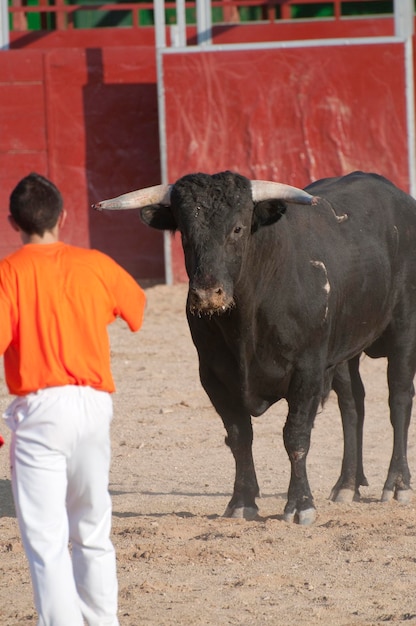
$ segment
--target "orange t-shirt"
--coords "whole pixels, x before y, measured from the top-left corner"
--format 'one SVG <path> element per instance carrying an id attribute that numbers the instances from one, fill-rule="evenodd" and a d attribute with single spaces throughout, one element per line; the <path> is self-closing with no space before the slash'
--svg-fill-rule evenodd
<path id="1" fill-rule="evenodd" d="M 110 366 L 110 350 L 107 326 L 118 316 L 125 320 L 132 331 L 137 331 L 142 325 L 145 302 L 144 291 L 129 274 L 108 256 L 96 250 L 84 249 L 58 242 L 49 244 L 27 244 L 14 253 L 0 261 L 0 354 L 4 354 L 4 362 L 6 381 L 11 394 L 22 395 L 47 387 L 67 385 L 83 385 L 110 392 L 115 389 Z"/>

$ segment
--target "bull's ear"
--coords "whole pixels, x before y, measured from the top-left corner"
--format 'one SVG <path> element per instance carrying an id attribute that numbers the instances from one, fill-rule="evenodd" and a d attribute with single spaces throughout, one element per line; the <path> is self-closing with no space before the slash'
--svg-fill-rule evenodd
<path id="1" fill-rule="evenodd" d="M 287 206 L 286 203 L 280 200 L 271 199 L 271 200 L 262 201 L 255 204 L 254 206 L 252 222 L 252 232 L 256 232 L 261 227 L 270 225 L 279 220 L 286 211 Z"/>
<path id="2" fill-rule="evenodd" d="M 171 210 L 171 207 L 164 205 L 158 204 L 156 205 L 150 205 L 145 207 L 140 210 L 140 215 L 143 222 L 150 227 L 161 230 L 168 230 L 174 233 L 177 229 L 177 224 Z"/>

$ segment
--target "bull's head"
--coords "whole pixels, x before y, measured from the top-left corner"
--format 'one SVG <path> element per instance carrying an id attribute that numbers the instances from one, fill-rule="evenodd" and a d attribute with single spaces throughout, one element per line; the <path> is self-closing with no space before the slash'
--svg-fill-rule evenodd
<path id="1" fill-rule="evenodd" d="M 285 184 L 258 180 L 251 181 L 244 177 L 230 172 L 222 172 L 211 176 L 206 174 L 191 174 L 180 179 L 173 185 L 160 185 L 131 192 L 93 205 L 97 210 L 141 209 L 142 221 L 153 228 L 172 231 L 180 230 L 187 272 L 189 277 L 189 293 L 188 302 L 191 312 L 211 314 L 224 312 L 234 304 L 234 286 L 242 269 L 242 261 L 249 237 L 261 227 L 276 222 L 285 210 L 285 203 L 315 204 L 316 198 L 305 191 Z"/>

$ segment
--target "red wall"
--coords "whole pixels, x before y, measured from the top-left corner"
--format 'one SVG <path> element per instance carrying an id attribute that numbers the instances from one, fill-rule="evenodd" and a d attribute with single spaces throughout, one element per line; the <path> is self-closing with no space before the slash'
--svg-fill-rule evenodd
<path id="1" fill-rule="evenodd" d="M 92 202 L 160 182 L 160 167 L 154 29 L 111 28 L 33 33 L 11 33 L 11 51 L 0 51 L 0 225 L 0 257 L 18 247 L 19 240 L 7 224 L 8 196 L 21 177 L 34 170 L 49 176 L 61 189 L 70 216 L 64 234 L 65 240 L 74 244 L 97 247 L 112 255 L 137 278 L 164 279 L 163 235 L 142 225 L 136 214 L 96 213 L 89 208 Z M 280 178 L 286 182 L 303 185 L 313 178 L 358 167 L 371 167 L 386 172 L 406 187 L 403 56 L 400 45 L 381 48 L 314 48 L 293 50 L 165 55 L 169 175 L 171 180 L 196 169 L 215 172 L 229 167 L 250 176 Z M 392 35 L 394 26 L 391 18 L 220 26 L 214 29 L 214 43 Z M 174 251 L 175 279 L 185 279 L 180 251 Z M 195 43 L 195 29 L 188 28 L 188 43 Z"/>
<path id="2" fill-rule="evenodd" d="M 0 225 L 0 257 L 19 246 L 19 239 L 7 225 L 8 202 L 9 194 L 19 179 L 31 171 L 37 171 L 51 178 L 62 191 L 69 216 L 63 235 L 66 242 L 99 248 L 112 256 L 137 278 L 164 279 L 163 235 L 142 225 L 137 215 L 98 213 L 89 208 L 93 202 L 137 187 L 160 183 L 160 169 L 155 54 L 154 46 L 130 46 L 19 49 L 0 53 Z"/>
<path id="3" fill-rule="evenodd" d="M 165 80 L 169 183 L 187 173 L 197 171 L 213 173 L 227 168 L 253 179 L 274 180 L 302 187 L 319 178 L 341 175 L 357 169 L 383 174 L 405 190 L 409 190 L 409 185 L 404 60 L 404 46 L 401 42 L 392 44 L 340 45 L 283 49 L 166 54 L 163 58 Z M 172 265 L 175 280 L 186 280 L 179 238 L 175 238 L 172 247 Z"/>

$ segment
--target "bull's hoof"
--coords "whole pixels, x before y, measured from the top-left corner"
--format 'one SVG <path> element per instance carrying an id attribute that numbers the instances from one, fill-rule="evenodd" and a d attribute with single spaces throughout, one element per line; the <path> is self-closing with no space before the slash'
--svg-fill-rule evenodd
<path id="1" fill-rule="evenodd" d="M 257 517 L 258 513 L 258 507 L 233 507 L 227 506 L 227 507 L 222 517 L 228 518 L 239 519 L 244 519 L 248 521 L 252 521 Z"/>
<path id="2" fill-rule="evenodd" d="M 348 489 L 340 489 L 338 490 L 334 488 L 331 492 L 329 499 L 334 502 L 339 503 L 351 503 L 354 498 L 354 490 Z"/>
<path id="3" fill-rule="evenodd" d="M 333 502 L 345 504 L 349 504 L 353 502 L 357 502 L 360 500 L 360 496 L 359 492 L 352 489 L 348 489 L 344 488 L 345 489 L 340 489 L 336 492 L 332 491 L 330 498 Z"/>
<path id="4" fill-rule="evenodd" d="M 382 495 L 381 498 L 381 502 L 389 502 L 393 500 L 394 494 L 393 490 L 383 489 Z"/>
<path id="5" fill-rule="evenodd" d="M 383 502 L 389 502 L 395 499 L 399 503 L 405 505 L 410 504 L 412 497 L 412 491 L 409 487 L 409 489 L 400 489 L 402 490 L 396 489 L 395 491 L 386 489 L 383 490 L 381 500 Z"/>
<path id="6" fill-rule="evenodd" d="M 285 512 L 283 518 L 285 522 L 290 523 L 294 523 L 295 521 L 296 512 Z"/>
<path id="7" fill-rule="evenodd" d="M 288 523 L 298 523 L 299 525 L 303 525 L 308 526 L 313 524 L 316 520 L 316 509 L 312 507 L 311 508 L 303 510 L 299 512 L 295 511 L 296 512 L 284 512 L 284 521 Z"/>
<path id="8" fill-rule="evenodd" d="M 316 520 L 316 509 L 314 508 L 308 508 L 310 509 L 303 510 L 299 512 L 298 517 L 298 523 L 301 525 L 312 525 Z"/>
<path id="9" fill-rule="evenodd" d="M 398 503 L 406 505 L 410 503 L 412 499 L 412 489 L 408 488 L 410 489 L 402 490 L 396 490 L 395 497 L 395 498 Z"/>

